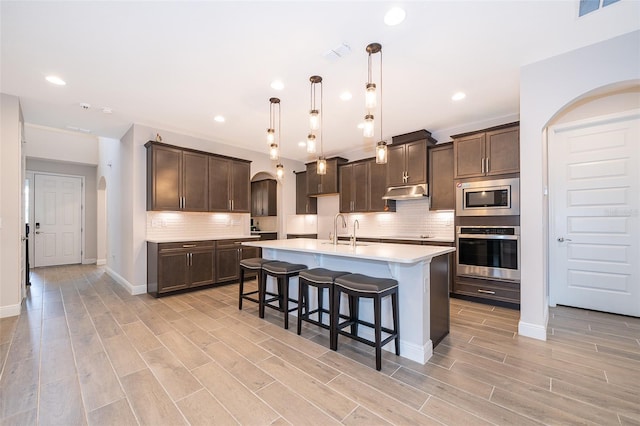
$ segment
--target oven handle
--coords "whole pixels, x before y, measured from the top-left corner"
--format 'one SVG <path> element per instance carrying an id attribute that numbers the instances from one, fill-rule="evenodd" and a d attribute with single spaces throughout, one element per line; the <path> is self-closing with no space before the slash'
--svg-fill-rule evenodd
<path id="1" fill-rule="evenodd" d="M 457 238 L 478 239 L 484 239 L 507 240 L 518 240 L 520 236 L 516 235 L 498 235 L 476 234 L 457 234 Z"/>

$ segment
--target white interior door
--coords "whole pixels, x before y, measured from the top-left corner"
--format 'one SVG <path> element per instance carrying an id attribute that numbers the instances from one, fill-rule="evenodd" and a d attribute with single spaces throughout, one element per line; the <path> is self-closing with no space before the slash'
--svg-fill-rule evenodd
<path id="1" fill-rule="evenodd" d="M 562 125 L 549 129 L 549 154 L 551 218 L 549 255 L 550 275 L 550 301 L 552 305 L 560 304 L 640 317 L 640 232 L 639 228 L 640 192 L 640 110 L 629 113 L 609 116 Z"/>
<path id="2" fill-rule="evenodd" d="M 81 259 L 81 200 L 82 178 L 40 174 L 35 174 L 34 222 L 32 228 L 35 245 L 34 261 L 36 267 L 80 263 Z"/>

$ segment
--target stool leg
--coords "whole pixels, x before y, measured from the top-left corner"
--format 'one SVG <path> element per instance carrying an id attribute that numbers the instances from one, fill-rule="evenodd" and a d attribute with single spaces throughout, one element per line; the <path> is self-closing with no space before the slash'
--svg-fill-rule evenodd
<path id="1" fill-rule="evenodd" d="M 281 294 L 284 296 L 282 298 L 284 302 L 283 311 L 284 309 L 284 328 L 288 330 L 289 322 L 288 314 L 289 298 L 289 278 L 290 277 L 286 276 L 282 278 L 282 286 L 283 290 Z"/>
<path id="2" fill-rule="evenodd" d="M 259 270 L 259 279 L 258 283 L 259 289 L 258 295 L 259 303 L 259 317 L 264 319 L 265 310 L 266 288 L 266 274 L 263 270 Z"/>
<path id="3" fill-rule="evenodd" d="M 338 328 L 340 308 L 340 297 L 341 293 L 338 287 L 333 287 L 333 294 L 330 290 L 330 297 L 332 297 L 332 307 L 330 317 L 330 349 L 336 351 L 338 342 Z"/>
<path id="4" fill-rule="evenodd" d="M 379 295 L 374 298 L 374 314 L 375 336 L 375 341 L 376 363 L 376 368 L 379 372 L 381 369 L 381 320 L 381 299 Z"/>
<path id="5" fill-rule="evenodd" d="M 308 287 L 303 279 L 299 278 L 299 282 L 298 289 L 299 299 L 297 313 L 298 311 L 297 324 L 297 334 L 300 335 L 301 333 L 302 320 L 303 310 L 303 306 L 306 307 L 306 312 L 308 312 L 308 308 L 306 304 L 308 301 Z"/>
<path id="6" fill-rule="evenodd" d="M 394 327 L 394 331 L 396 335 L 395 341 L 396 355 L 400 356 L 400 351 L 399 328 L 399 315 L 397 303 L 398 299 L 398 295 L 396 291 L 391 295 L 392 299 L 392 307 Z"/>
<path id="7" fill-rule="evenodd" d="M 351 321 L 353 321 L 351 328 L 351 334 L 356 335 L 357 337 L 358 331 L 358 323 L 357 321 L 359 317 L 359 298 L 355 296 L 349 295 L 349 316 Z"/>
<path id="8" fill-rule="evenodd" d="M 244 272 L 245 272 L 243 267 L 240 267 L 239 280 L 239 302 L 238 309 L 241 310 L 242 308 L 243 299 L 244 287 Z"/>
<path id="9" fill-rule="evenodd" d="M 323 311 L 322 313 L 323 305 L 323 301 L 324 289 L 320 287 L 316 287 L 316 291 L 318 302 L 318 322 L 322 324 L 322 319 Z"/>

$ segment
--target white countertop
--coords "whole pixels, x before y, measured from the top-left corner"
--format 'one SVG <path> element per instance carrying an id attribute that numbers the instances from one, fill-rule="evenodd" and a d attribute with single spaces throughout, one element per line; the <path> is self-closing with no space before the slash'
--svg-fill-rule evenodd
<path id="1" fill-rule="evenodd" d="M 146 242 L 159 243 L 170 243 L 198 241 L 215 241 L 219 240 L 240 239 L 259 239 L 261 235 L 226 235 L 224 236 L 212 236 L 190 237 L 181 238 L 175 237 L 159 238 L 155 238 L 147 239 Z"/>
<path id="2" fill-rule="evenodd" d="M 449 238 L 443 237 L 424 237 L 418 236 L 396 235 L 389 235 L 377 236 L 363 235 L 357 234 L 358 238 L 374 239 L 387 240 L 401 240 L 423 242 L 439 242 L 452 243 L 455 241 L 453 237 Z M 346 237 L 350 237 L 350 234 L 339 234 L 339 238 Z"/>
<path id="3" fill-rule="evenodd" d="M 454 247 L 400 244 L 376 243 L 363 242 L 354 247 L 343 242 L 337 245 L 332 244 L 329 240 L 321 240 L 300 238 L 296 239 L 243 242 L 243 245 L 259 247 L 266 249 L 270 249 L 338 256 L 409 264 L 417 263 L 444 254 L 455 251 Z"/>

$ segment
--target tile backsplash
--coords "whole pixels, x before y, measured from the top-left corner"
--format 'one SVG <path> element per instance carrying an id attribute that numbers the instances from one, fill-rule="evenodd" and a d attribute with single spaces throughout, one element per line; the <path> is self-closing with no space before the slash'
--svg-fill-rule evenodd
<path id="1" fill-rule="evenodd" d="M 147 239 L 157 239 L 178 238 L 187 240 L 193 238 L 249 235 L 250 221 L 250 214 L 228 213 L 208 213 L 186 212 L 156 212 L 148 211 L 146 227 L 147 235 Z"/>

